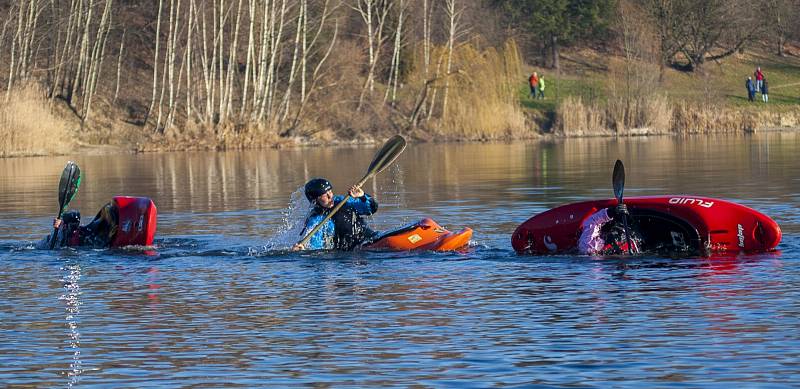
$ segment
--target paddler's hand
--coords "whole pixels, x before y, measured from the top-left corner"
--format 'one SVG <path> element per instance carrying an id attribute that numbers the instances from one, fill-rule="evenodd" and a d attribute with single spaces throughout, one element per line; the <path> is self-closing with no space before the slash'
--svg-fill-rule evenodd
<path id="1" fill-rule="evenodd" d="M 359 198 L 365 195 L 364 191 L 360 188 L 362 187 L 355 185 L 349 189 L 349 193 L 351 197 L 355 198 Z"/>
<path id="2" fill-rule="evenodd" d="M 53 227 L 54 229 L 58 229 L 61 225 L 62 224 L 62 220 L 58 218 L 55 218 L 53 222 Z"/>
<path id="3" fill-rule="evenodd" d="M 305 249 L 304 245 L 298 243 L 294 245 L 291 250 L 294 251 L 300 251 L 305 250 Z"/>
<path id="4" fill-rule="evenodd" d="M 609 207 L 607 211 L 609 217 L 615 220 L 619 221 L 627 215 L 629 215 L 629 213 L 626 205 L 624 204 L 620 204 L 613 208 Z"/>

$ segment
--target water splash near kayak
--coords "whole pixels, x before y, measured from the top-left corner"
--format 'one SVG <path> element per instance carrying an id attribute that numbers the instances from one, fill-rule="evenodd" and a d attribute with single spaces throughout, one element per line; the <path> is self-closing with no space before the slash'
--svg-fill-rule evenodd
<path id="1" fill-rule="evenodd" d="M 304 194 L 304 187 L 300 186 L 291 194 L 288 206 L 281 213 L 281 223 L 276 231 L 269 236 L 263 246 L 255 248 L 250 248 L 249 253 L 255 255 L 276 251 L 282 251 L 290 249 L 297 241 L 301 236 L 304 222 L 311 208 L 309 203 Z"/>

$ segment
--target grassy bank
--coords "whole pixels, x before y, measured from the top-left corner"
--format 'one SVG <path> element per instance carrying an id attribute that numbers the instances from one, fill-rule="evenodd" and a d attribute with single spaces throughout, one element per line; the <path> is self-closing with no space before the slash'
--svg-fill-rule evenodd
<path id="1" fill-rule="evenodd" d="M 661 81 L 657 81 L 658 67 L 644 66 L 639 72 L 653 75 L 652 82 L 645 81 L 635 72 L 630 82 L 616 70 L 626 66 L 623 59 L 614 57 L 601 63 L 593 62 L 591 67 L 585 65 L 592 60 L 576 59 L 573 63 L 573 74 L 548 76 L 547 99 L 530 99 L 527 86 L 520 86 L 519 93 L 522 104 L 533 116 L 547 118 L 538 124 L 540 131 L 565 136 L 601 136 L 655 134 L 709 133 L 755 131 L 766 129 L 800 129 L 800 59 L 796 56 L 779 57 L 762 53 L 746 53 L 727 59 L 723 62 L 707 64 L 701 71 L 687 72 L 666 68 Z M 769 82 L 769 103 L 764 103 L 759 92 L 754 103 L 747 100 L 745 80 L 760 65 Z"/>

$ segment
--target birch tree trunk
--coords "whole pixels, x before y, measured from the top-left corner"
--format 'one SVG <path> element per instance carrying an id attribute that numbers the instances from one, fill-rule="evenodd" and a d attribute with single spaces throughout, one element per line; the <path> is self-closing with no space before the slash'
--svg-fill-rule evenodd
<path id="1" fill-rule="evenodd" d="M 290 135 L 299 122 L 309 98 L 315 89 L 315 86 L 319 79 L 319 75 L 322 67 L 331 53 L 336 43 L 338 34 L 338 21 L 334 27 L 333 35 L 327 50 L 317 63 L 317 64 L 312 73 L 308 92 L 304 94 L 299 107 L 295 115 L 292 123 L 288 130 L 283 135 Z"/>
<path id="2" fill-rule="evenodd" d="M 192 120 L 192 98 L 193 94 L 192 59 L 193 52 L 191 51 L 194 44 L 192 37 L 195 30 L 195 26 L 196 22 L 195 17 L 195 13 L 194 0 L 189 0 L 188 5 L 187 3 L 188 21 L 186 39 L 186 53 L 184 61 L 186 65 L 186 117 L 187 122 Z"/>
<path id="3" fill-rule="evenodd" d="M 12 89 L 14 81 L 15 57 L 17 42 L 21 34 L 22 24 L 22 18 L 18 13 L 17 24 L 17 29 L 16 34 L 11 38 L 12 42 L 10 54 L 10 58 L 9 73 L 7 85 L 6 98 L 5 100 L 8 101 L 10 97 L 10 93 Z M 21 4 L 19 7 L 19 14 L 23 8 Z M 13 12 L 13 7 L 11 9 Z"/>
<path id="4" fill-rule="evenodd" d="M 248 102 L 248 90 L 250 78 L 253 71 L 252 64 L 251 62 L 254 56 L 254 49 L 256 10 L 256 0 L 248 0 L 248 10 L 249 22 L 247 46 L 245 65 L 244 84 L 242 90 L 239 116 L 240 120 L 244 120 Z"/>
<path id="5" fill-rule="evenodd" d="M 160 38 L 161 16 L 163 5 L 163 0 L 159 0 L 158 4 L 156 26 L 154 58 L 153 63 L 153 72 L 152 93 L 150 103 L 145 118 L 145 125 L 151 115 L 155 102 L 157 91 L 159 55 L 160 49 Z M 158 126 L 156 123 L 155 129 L 157 130 Z"/>
<path id="6" fill-rule="evenodd" d="M 450 80 L 449 74 L 450 75 L 452 67 L 452 60 L 454 47 L 457 35 L 461 16 L 463 9 L 460 9 L 457 4 L 457 0 L 445 0 L 445 9 L 448 21 L 448 33 L 447 56 L 445 71 L 445 82 L 442 106 L 442 118 L 446 120 L 447 114 L 447 108 Z"/>
<path id="7" fill-rule="evenodd" d="M 357 0 L 357 5 L 354 9 L 359 12 L 367 28 L 367 40 L 369 53 L 367 75 L 364 86 L 362 88 L 358 103 L 356 110 L 360 111 L 367 93 L 372 93 L 374 89 L 374 85 L 375 73 L 382 46 L 385 39 L 383 35 L 384 31 L 386 18 L 394 3 L 392 0 L 386 0 L 378 2 L 375 0 Z M 373 22 L 373 11 L 377 11 L 377 16 Z M 375 27 L 372 23 L 376 23 Z"/>
<path id="8" fill-rule="evenodd" d="M 110 28 L 110 17 L 113 0 L 106 0 L 102 16 L 95 38 L 95 42 L 90 61 L 88 75 L 85 83 L 84 92 L 84 101 L 82 109 L 83 113 L 81 123 L 81 128 L 83 128 L 88 118 L 91 111 L 91 107 L 92 99 L 95 93 L 96 87 L 96 83 L 101 71 L 103 58 L 105 50 L 105 46 Z"/>
<path id="9" fill-rule="evenodd" d="M 0 31 L 0 47 L 7 47 L 5 44 L 5 38 L 7 29 L 13 20 L 14 6 L 12 5 L 9 9 L 8 15 L 3 25 L 2 31 Z M 13 64 L 13 56 L 14 44 L 13 42 L 14 38 L 12 35 L 11 39 L 12 43 L 10 72 L 8 80 L 5 101 L 7 102 L 10 96 L 10 92 L 12 84 Z"/>
<path id="10" fill-rule="evenodd" d="M 125 29 L 120 40 L 120 44 L 118 56 L 116 76 L 115 89 L 114 96 L 111 104 L 116 103 L 119 93 L 121 73 L 125 39 L 126 37 L 127 29 Z"/>
<path id="11" fill-rule="evenodd" d="M 94 0 L 89 0 L 87 7 L 87 16 L 84 22 L 83 29 L 83 33 L 81 37 L 81 41 L 77 66 L 70 96 L 75 96 L 79 93 L 83 93 L 85 90 L 84 78 L 83 76 L 86 71 L 86 65 L 88 53 L 89 40 L 91 21 L 92 23 Z"/>
<path id="12" fill-rule="evenodd" d="M 304 24 L 303 20 L 304 18 L 304 8 L 303 3 L 306 1 L 302 0 L 299 8 L 298 15 L 296 22 L 296 29 L 294 41 L 294 47 L 289 77 L 282 102 L 283 110 L 282 120 L 285 120 L 289 113 L 291 94 L 297 71 L 300 47 L 301 47 L 301 36 L 305 36 L 305 32 L 302 27 Z"/>
<path id="13" fill-rule="evenodd" d="M 163 111 L 163 102 L 166 91 L 167 77 L 168 73 L 170 73 L 170 65 L 172 57 L 172 50 L 171 52 L 173 35 L 175 28 L 174 24 L 175 0 L 170 0 L 169 10 L 168 25 L 169 29 L 167 34 L 166 49 L 162 73 L 160 91 L 160 95 L 157 107 L 157 113 L 158 111 L 157 119 L 155 123 L 155 131 L 163 132 L 165 128 L 161 126 Z"/>
<path id="14" fill-rule="evenodd" d="M 228 65 L 226 83 L 226 91 L 224 95 L 224 101 L 221 116 L 223 120 L 228 120 L 232 109 L 232 102 L 234 94 L 233 88 L 234 84 L 233 79 L 234 72 L 238 67 L 238 63 L 236 57 L 238 46 L 241 17 L 242 0 L 239 0 L 237 7 L 233 39 L 229 50 Z"/>
<path id="15" fill-rule="evenodd" d="M 424 72 L 426 80 L 429 78 L 431 51 L 431 32 L 432 6 L 429 2 L 431 0 L 423 0 L 423 54 Z"/>
<path id="16" fill-rule="evenodd" d="M 56 59 L 56 63 L 54 71 L 55 75 L 55 78 L 53 82 L 53 89 L 51 92 L 51 100 L 61 94 L 65 93 L 67 79 L 67 75 L 69 67 L 66 60 L 71 57 L 71 54 L 74 49 L 74 45 L 72 43 L 72 35 L 75 28 L 75 23 L 77 2 L 76 0 L 72 0 L 70 6 L 68 20 L 65 35 L 64 44 L 61 50 L 60 56 Z M 69 96 L 65 96 L 65 98 L 68 102 L 71 100 Z"/>
<path id="17" fill-rule="evenodd" d="M 174 20 L 171 24 L 169 37 L 168 58 L 168 65 L 167 69 L 168 77 L 168 103 L 167 107 L 168 111 L 164 127 L 166 129 L 170 128 L 173 122 L 177 95 L 180 82 L 180 74 L 175 79 L 175 63 L 180 26 L 181 0 L 177 0 L 175 7 Z M 181 64 L 181 70 L 183 69 Z"/>
<path id="18" fill-rule="evenodd" d="M 402 31 L 405 14 L 406 5 L 405 0 L 398 0 L 398 6 L 399 10 L 398 17 L 397 26 L 395 30 L 395 38 L 393 46 L 392 62 L 389 77 L 387 83 L 387 88 L 384 97 L 384 104 L 389 99 L 390 93 L 392 106 L 394 106 L 395 101 L 399 76 L 399 68 L 402 44 Z"/>
<path id="19" fill-rule="evenodd" d="M 205 108 L 202 115 L 203 119 L 207 127 L 211 122 L 211 113 L 213 104 L 213 100 L 211 99 L 213 86 L 213 79 L 212 70 L 213 66 L 209 59 L 208 42 L 208 33 L 205 8 L 202 13 L 201 23 L 202 41 L 202 52 L 200 55 L 202 72 L 204 84 L 205 94 L 204 96 Z M 197 12 L 195 9 L 195 13 L 197 16 Z"/>

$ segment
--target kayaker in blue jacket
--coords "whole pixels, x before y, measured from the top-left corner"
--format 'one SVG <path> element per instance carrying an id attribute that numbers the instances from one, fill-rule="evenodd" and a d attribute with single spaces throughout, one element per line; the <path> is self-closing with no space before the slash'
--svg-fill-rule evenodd
<path id="1" fill-rule="evenodd" d="M 293 250 L 318 249 L 352 250 L 359 245 L 374 235 L 374 233 L 361 216 L 374 214 L 377 210 L 378 204 L 371 196 L 367 194 L 358 186 L 353 186 L 348 190 L 351 197 L 333 217 L 327 221 L 325 225 L 313 235 L 305 247 L 299 244 L 294 245 Z M 304 190 L 307 198 L 313 206 L 305 222 L 305 227 L 301 235 L 303 236 L 323 220 L 337 204 L 344 200 L 344 196 L 338 195 L 334 196 L 330 182 L 323 178 L 315 178 L 306 183 Z"/>
<path id="2" fill-rule="evenodd" d="M 578 242 L 579 253 L 586 255 L 603 255 L 640 254 L 642 239 L 632 220 L 628 224 L 628 231 L 630 239 L 630 251 L 625 231 L 623 218 L 630 217 L 626 204 L 620 204 L 615 207 L 603 208 L 590 216 L 581 224 L 582 230 Z"/>

